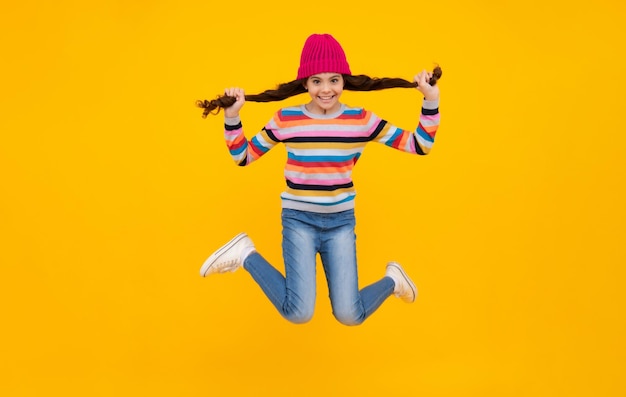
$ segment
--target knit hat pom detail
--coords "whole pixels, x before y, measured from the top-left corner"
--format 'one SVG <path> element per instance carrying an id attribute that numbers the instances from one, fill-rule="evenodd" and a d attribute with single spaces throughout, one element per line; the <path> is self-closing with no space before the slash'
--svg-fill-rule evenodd
<path id="1" fill-rule="evenodd" d="M 297 79 L 307 78 L 314 74 L 325 73 L 337 73 L 350 75 L 351 73 L 345 54 L 341 46 L 334 37 L 329 34 L 313 34 L 307 38 L 302 51 L 300 61 L 300 65 L 298 70 Z"/>

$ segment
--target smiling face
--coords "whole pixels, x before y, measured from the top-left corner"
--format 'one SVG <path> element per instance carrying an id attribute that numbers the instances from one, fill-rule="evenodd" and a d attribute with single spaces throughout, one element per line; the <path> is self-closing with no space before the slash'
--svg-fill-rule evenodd
<path id="1" fill-rule="evenodd" d="M 306 81 L 305 86 L 312 99 L 310 103 L 306 105 L 308 111 L 318 114 L 323 114 L 332 113 L 339 110 L 340 106 L 339 99 L 343 91 L 344 84 L 344 80 L 341 74 L 335 73 L 321 73 L 310 76 Z"/>

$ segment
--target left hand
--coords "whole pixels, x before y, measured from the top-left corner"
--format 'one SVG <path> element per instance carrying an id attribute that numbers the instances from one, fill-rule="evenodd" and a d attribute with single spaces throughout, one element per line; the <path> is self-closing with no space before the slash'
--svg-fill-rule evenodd
<path id="1" fill-rule="evenodd" d="M 435 101 L 439 99 L 439 87 L 436 85 L 433 86 L 429 84 L 429 82 L 433 74 L 424 70 L 415 76 L 414 80 L 419 85 L 415 88 L 423 94 L 425 99 L 431 101 Z"/>

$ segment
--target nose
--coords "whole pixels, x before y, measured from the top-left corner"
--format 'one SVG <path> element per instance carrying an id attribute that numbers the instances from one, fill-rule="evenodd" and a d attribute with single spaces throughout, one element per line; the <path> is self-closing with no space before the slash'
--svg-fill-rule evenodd
<path id="1" fill-rule="evenodd" d="M 331 89 L 330 83 L 324 82 L 321 87 L 321 92 L 329 92 Z"/>

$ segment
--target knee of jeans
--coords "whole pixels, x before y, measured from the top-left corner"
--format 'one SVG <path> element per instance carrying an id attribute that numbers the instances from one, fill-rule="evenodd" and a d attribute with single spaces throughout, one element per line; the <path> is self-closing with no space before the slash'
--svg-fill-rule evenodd
<path id="1" fill-rule="evenodd" d="M 295 324 L 303 324 L 308 322 L 313 318 L 314 308 L 307 308 L 291 307 L 286 309 L 284 313 L 284 317 L 289 321 Z"/>
<path id="2" fill-rule="evenodd" d="M 292 313 L 290 314 L 285 316 L 288 321 L 295 324 L 304 324 L 308 322 L 312 319 L 313 315 L 308 313 Z"/>
<path id="3" fill-rule="evenodd" d="M 365 319 L 364 313 L 358 313 L 354 310 L 343 310 L 334 310 L 333 313 L 334 317 L 342 324 L 348 326 L 354 326 L 359 325 L 363 323 Z"/>

